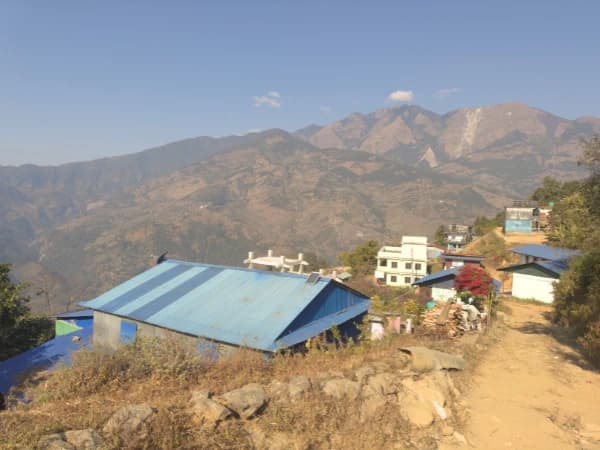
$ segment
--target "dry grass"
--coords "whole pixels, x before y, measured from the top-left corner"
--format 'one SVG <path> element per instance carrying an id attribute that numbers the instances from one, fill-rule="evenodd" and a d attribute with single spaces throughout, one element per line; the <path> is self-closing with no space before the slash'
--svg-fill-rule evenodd
<path id="1" fill-rule="evenodd" d="M 207 389 L 217 395 L 251 382 L 267 384 L 274 380 L 286 381 L 297 375 L 305 375 L 317 381 L 333 374 L 350 376 L 355 369 L 368 363 L 383 362 L 399 368 L 398 348 L 404 345 L 424 344 L 448 351 L 458 351 L 461 343 L 453 342 L 415 340 L 414 336 L 393 336 L 381 341 L 345 346 L 323 343 L 304 354 L 281 354 L 269 359 L 254 351 L 241 349 L 230 357 L 214 361 L 200 358 L 181 342 L 141 340 L 110 355 L 89 351 L 80 351 L 74 358 L 74 365 L 51 373 L 40 381 L 25 388 L 25 393 L 32 401 L 0 414 L 0 449 L 34 448 L 41 436 L 66 430 L 90 428 L 100 430 L 108 418 L 119 408 L 127 404 L 148 403 L 157 411 L 149 425 L 147 436 L 140 440 L 130 436 L 113 436 L 104 444 L 108 449 L 126 448 L 252 448 L 247 422 L 239 420 L 222 423 L 217 429 L 200 428 L 194 424 L 188 408 L 191 389 Z M 430 437 L 412 433 L 413 444 L 405 435 L 407 427 L 400 415 L 400 409 L 389 405 L 367 423 L 360 422 L 357 402 L 328 400 L 314 392 L 297 401 L 280 404 L 272 402 L 262 415 L 251 422 L 269 435 L 276 433 L 285 434 L 298 444 L 298 448 L 377 448 L 389 446 L 395 442 L 405 442 L 404 448 L 427 448 Z"/>

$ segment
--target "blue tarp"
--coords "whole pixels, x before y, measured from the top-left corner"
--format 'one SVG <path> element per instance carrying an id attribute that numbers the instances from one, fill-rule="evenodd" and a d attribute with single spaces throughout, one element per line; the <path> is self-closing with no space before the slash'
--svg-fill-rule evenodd
<path id="1" fill-rule="evenodd" d="M 56 363 L 63 360 L 66 364 L 70 364 L 70 353 L 79 349 L 83 346 L 88 346 L 91 340 L 92 332 L 92 327 L 82 329 L 70 334 L 56 337 L 39 346 L 22 353 L 0 363 L 0 392 L 7 393 L 11 386 L 17 385 L 22 376 L 35 369 L 47 369 L 52 367 Z M 80 341 L 72 340 L 75 336 L 79 337 Z"/>

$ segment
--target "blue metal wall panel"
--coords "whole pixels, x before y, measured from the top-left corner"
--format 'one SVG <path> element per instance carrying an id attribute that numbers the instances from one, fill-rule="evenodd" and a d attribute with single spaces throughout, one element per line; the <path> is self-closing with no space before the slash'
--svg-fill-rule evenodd
<path id="1" fill-rule="evenodd" d="M 515 232 L 524 233 L 528 233 L 532 232 L 532 220 L 508 219 L 505 222 L 505 233 Z"/>
<path id="2" fill-rule="evenodd" d="M 368 299 L 335 283 L 330 283 L 302 312 L 286 329 L 284 334 L 288 333 L 312 322 L 331 315 L 334 315 L 355 305 L 360 304 L 368 304 Z"/>

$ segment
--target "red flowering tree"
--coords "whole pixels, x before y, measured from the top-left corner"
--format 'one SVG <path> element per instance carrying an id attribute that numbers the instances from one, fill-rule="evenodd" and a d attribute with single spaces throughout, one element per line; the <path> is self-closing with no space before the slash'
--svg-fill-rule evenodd
<path id="1" fill-rule="evenodd" d="M 454 280 L 454 288 L 457 293 L 468 292 L 475 296 L 486 297 L 493 291 L 494 287 L 492 278 L 485 269 L 474 265 L 464 265 L 459 271 Z"/>

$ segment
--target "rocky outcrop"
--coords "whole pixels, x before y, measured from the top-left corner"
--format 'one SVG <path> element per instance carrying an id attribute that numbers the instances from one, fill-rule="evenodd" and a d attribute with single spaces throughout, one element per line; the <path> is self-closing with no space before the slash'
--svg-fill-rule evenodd
<path id="1" fill-rule="evenodd" d="M 323 383 L 322 388 L 324 394 L 337 399 L 344 399 L 344 398 L 352 400 L 357 398 L 361 391 L 361 387 L 359 383 L 343 378 L 337 378 L 331 379 Z"/>
<path id="2" fill-rule="evenodd" d="M 263 387 L 259 384 L 255 383 L 251 383 L 243 387 L 226 393 L 215 399 L 215 400 L 228 408 L 241 418 L 248 419 L 257 414 L 268 402 L 268 397 Z"/>
<path id="3" fill-rule="evenodd" d="M 44 436 L 40 441 L 39 448 L 46 450 L 90 450 L 99 449 L 103 441 L 102 439 L 96 431 L 92 429 L 85 429 L 81 430 L 73 430 Z"/>
<path id="4" fill-rule="evenodd" d="M 233 415 L 231 410 L 210 398 L 210 393 L 207 391 L 193 391 L 191 397 L 191 409 L 194 416 L 200 423 L 202 425 L 215 426 Z"/>
<path id="5" fill-rule="evenodd" d="M 104 433 L 109 434 L 121 434 L 132 435 L 137 433 L 142 430 L 144 426 L 152 416 L 154 412 L 152 408 L 147 404 L 142 404 L 128 405 L 118 410 L 112 415 L 103 428 Z"/>
<path id="6" fill-rule="evenodd" d="M 196 424 L 218 430 L 223 422 L 231 420 L 242 420 L 239 424 L 248 434 L 248 440 L 256 449 L 272 449 L 307 448 L 305 443 L 299 441 L 297 436 L 266 425 L 259 417 L 269 407 L 269 401 L 273 400 L 273 407 L 283 411 L 292 403 L 303 400 L 332 403 L 344 402 L 344 408 L 362 423 L 384 417 L 389 408 L 395 408 L 408 425 L 421 433 L 432 433 L 439 438 L 459 442 L 462 435 L 455 430 L 455 400 L 460 394 L 447 371 L 435 370 L 428 372 L 410 371 L 405 368 L 409 361 L 401 355 L 393 363 L 373 362 L 345 373 L 340 371 L 315 376 L 313 380 L 303 375 L 296 376 L 287 381 L 273 380 L 267 387 L 254 382 L 214 397 L 208 390 L 191 390 L 187 409 Z M 109 418 L 100 432 L 90 429 L 69 431 L 44 436 L 39 442 L 38 447 L 45 450 L 77 450 L 101 448 L 102 443 L 120 442 L 124 439 L 141 441 L 146 438 L 155 410 L 147 403 L 123 406 Z M 430 432 L 422 430 L 435 425 Z M 414 354 L 426 353 L 422 348 Z"/>

